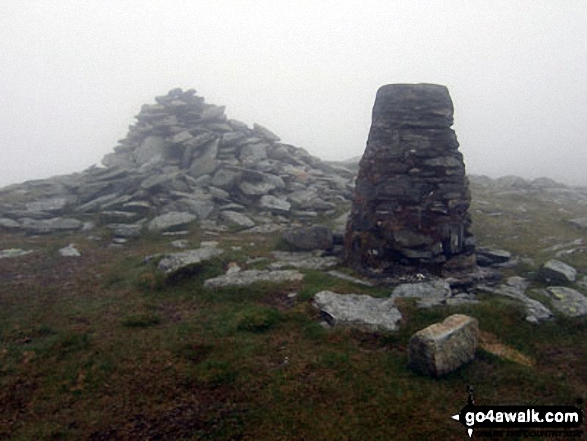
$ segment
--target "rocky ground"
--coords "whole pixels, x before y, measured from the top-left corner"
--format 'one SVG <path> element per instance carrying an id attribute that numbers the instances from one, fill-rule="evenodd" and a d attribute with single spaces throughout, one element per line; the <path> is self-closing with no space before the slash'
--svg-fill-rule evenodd
<path id="1" fill-rule="evenodd" d="M 0 439 L 367 439 L 396 439 L 402 432 L 417 440 L 441 434 L 443 439 L 461 439 L 462 428 L 449 419 L 466 402 L 465 384 L 475 384 L 480 399 L 494 404 L 563 403 L 587 393 L 587 346 L 585 342 L 587 306 L 587 189 L 568 187 L 547 179 L 470 177 L 472 230 L 476 240 L 480 279 L 439 278 L 417 273 L 394 279 L 367 279 L 343 266 L 341 247 L 357 166 L 352 163 L 328 164 L 295 147 L 281 143 L 276 135 L 261 126 L 248 127 L 225 117 L 224 108 L 207 104 L 191 91 L 176 90 L 143 107 L 125 140 L 104 161 L 105 166 L 70 175 L 15 185 L 0 190 Z M 480 334 L 476 360 L 434 382 L 408 369 L 407 346 L 413 333 L 456 312 L 478 318 Z M 428 415 L 426 422 L 412 423 L 414 412 Z"/>

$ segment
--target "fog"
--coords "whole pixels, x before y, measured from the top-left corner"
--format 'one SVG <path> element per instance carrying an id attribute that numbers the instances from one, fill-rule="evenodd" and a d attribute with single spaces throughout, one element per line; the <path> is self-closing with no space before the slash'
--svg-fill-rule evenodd
<path id="1" fill-rule="evenodd" d="M 125 136 L 141 106 L 177 87 L 194 88 L 210 103 L 226 105 L 228 117 L 264 125 L 288 142 L 324 159 L 341 160 L 362 154 L 365 148 L 375 94 L 380 85 L 392 83 L 438 83 L 448 86 L 455 106 L 455 128 L 469 173 L 497 176 L 514 174 L 529 178 L 545 176 L 570 184 L 587 185 L 585 144 L 587 139 L 587 3 L 583 0 L 392 1 L 296 0 L 285 2 L 251 0 L 137 1 L 1 0 L 0 11 L 0 185 L 80 171 L 98 162 Z"/>

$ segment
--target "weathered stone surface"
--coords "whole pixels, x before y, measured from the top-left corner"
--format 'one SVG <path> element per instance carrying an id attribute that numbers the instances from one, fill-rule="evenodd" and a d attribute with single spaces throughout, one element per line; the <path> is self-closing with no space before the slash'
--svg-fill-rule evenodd
<path id="1" fill-rule="evenodd" d="M 408 298 L 418 298 L 418 307 L 428 307 L 446 304 L 447 300 L 452 296 L 452 292 L 449 283 L 443 280 L 434 280 L 432 281 L 426 282 L 402 284 L 398 286 L 392 291 L 391 298 L 395 304 L 396 299 L 401 297 Z"/>
<path id="2" fill-rule="evenodd" d="M 569 317 L 578 317 L 587 315 L 587 298 L 579 292 L 573 289 L 566 287 L 551 286 L 546 289 L 551 296 L 553 306 L 560 312 Z"/>
<path id="3" fill-rule="evenodd" d="M 270 211 L 275 214 L 286 214 L 290 212 L 291 204 L 285 200 L 271 195 L 265 195 L 261 197 L 259 203 L 259 207 Z"/>
<path id="4" fill-rule="evenodd" d="M 165 255 L 158 263 L 157 268 L 165 273 L 168 279 L 182 274 L 187 274 L 194 270 L 194 268 L 204 262 L 222 254 L 223 250 L 218 248 L 208 247 L 198 249 L 175 253 Z"/>
<path id="5" fill-rule="evenodd" d="M 122 223 L 113 223 L 105 226 L 112 231 L 115 237 L 120 237 L 124 238 L 140 236 L 142 232 L 143 228 L 143 224 L 141 223 L 126 224 Z"/>
<path id="6" fill-rule="evenodd" d="M 511 259 L 511 253 L 507 251 L 493 248 L 485 247 L 476 247 L 477 264 L 480 266 L 490 266 L 496 264 L 505 263 Z"/>
<path id="7" fill-rule="evenodd" d="M 11 258 L 23 256 L 29 254 L 33 252 L 32 250 L 12 249 L 7 249 L 3 250 L 0 250 L 0 259 L 7 258 Z"/>
<path id="8" fill-rule="evenodd" d="M 444 375 L 457 369 L 464 364 L 473 361 L 479 338 L 478 320 L 465 315 L 457 314 L 449 317 L 442 322 L 431 325 L 413 335 L 409 343 L 409 367 L 422 374 L 436 377 Z"/>
<path id="9" fill-rule="evenodd" d="M 248 228 L 255 226 L 255 222 L 245 215 L 234 211 L 227 210 L 220 213 L 221 218 L 228 223 L 233 224 L 239 227 Z"/>
<path id="10" fill-rule="evenodd" d="M 65 257 L 79 257 L 82 255 L 81 254 L 74 244 L 69 244 L 69 245 L 58 250 L 60 256 Z"/>
<path id="11" fill-rule="evenodd" d="M 386 331 L 394 331 L 398 329 L 398 323 L 402 316 L 398 309 L 394 307 L 393 302 L 389 299 L 378 299 L 367 295 L 349 294 L 339 294 L 329 291 L 321 291 L 314 296 L 314 304 L 321 312 L 327 321 L 332 325 L 349 325 L 371 330 Z"/>
<path id="12" fill-rule="evenodd" d="M 229 274 L 206 280 L 203 286 L 210 288 L 219 288 L 229 286 L 244 286 L 259 282 L 278 283 L 302 281 L 304 275 L 295 270 L 282 270 L 278 271 L 258 270 L 246 270 Z"/>
<path id="13" fill-rule="evenodd" d="M 546 281 L 547 283 L 554 282 L 574 282 L 576 279 L 577 271 L 572 267 L 556 259 L 552 259 L 543 264 L 539 271 L 538 276 L 540 279 Z"/>
<path id="14" fill-rule="evenodd" d="M 149 230 L 154 231 L 168 231 L 175 230 L 179 228 L 183 227 L 187 224 L 196 220 L 196 216 L 190 213 L 182 212 L 171 212 L 156 217 L 150 221 L 148 226 Z"/>
<path id="15" fill-rule="evenodd" d="M 379 89 L 373 110 L 373 119 L 366 150 L 361 160 L 352 206 L 345 237 L 345 257 L 348 263 L 359 271 L 373 272 L 390 271 L 397 265 L 427 266 L 456 270 L 472 269 L 476 260 L 462 257 L 474 255 L 474 243 L 469 232 L 470 218 L 468 211 L 470 198 L 463 160 L 454 131 L 450 127 L 453 121 L 453 106 L 446 87 L 432 84 L 397 84 L 384 86 Z"/>
<path id="16" fill-rule="evenodd" d="M 302 228 L 297 228 L 285 231 L 282 234 L 283 240 L 289 245 L 295 249 L 302 250 L 327 250 L 331 248 L 333 244 L 332 233 L 328 227 L 322 226 L 312 226 L 314 227 Z"/>
<path id="17" fill-rule="evenodd" d="M 68 204 L 68 199 L 64 197 L 54 197 L 56 198 L 51 198 L 33 201 L 26 204 L 27 210 L 34 211 L 40 211 L 51 212 L 60 211 L 65 208 Z"/>
<path id="18" fill-rule="evenodd" d="M 0 228 L 11 229 L 19 228 L 20 227 L 20 223 L 8 218 L 0 218 Z"/>
<path id="19" fill-rule="evenodd" d="M 71 218 L 55 218 L 39 220 L 25 218 L 21 220 L 21 227 L 28 232 L 39 234 L 47 234 L 64 231 L 73 231 L 81 229 L 84 223 L 79 220 Z"/>

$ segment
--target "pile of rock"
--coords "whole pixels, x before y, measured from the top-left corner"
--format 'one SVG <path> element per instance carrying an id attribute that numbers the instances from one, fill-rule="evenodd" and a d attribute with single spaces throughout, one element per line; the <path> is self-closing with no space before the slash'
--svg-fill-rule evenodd
<path id="1" fill-rule="evenodd" d="M 355 269 L 366 272 L 392 272 L 398 265 L 456 270 L 470 270 L 475 266 L 474 241 L 469 229 L 470 217 L 468 212 L 470 197 L 463 159 L 454 131 L 450 127 L 453 122 L 453 105 L 446 87 L 432 84 L 394 84 L 381 87 L 378 92 L 373 110 L 373 120 L 365 152 L 361 160 L 352 210 L 347 227 L 345 242 L 346 259 Z"/>
<path id="2" fill-rule="evenodd" d="M 166 95 L 155 98 L 156 104 L 143 105 L 127 135 L 113 151 L 102 159 L 106 168 L 94 167 L 80 173 L 21 184 L 3 190 L 17 195 L 22 202 L 0 205 L 0 229 L 22 229 L 36 233 L 79 229 L 83 227 L 82 219 L 93 213 L 100 213 L 99 221 L 110 226 L 116 235 L 127 236 L 139 234 L 146 220 L 154 216 L 172 213 L 168 218 L 149 224 L 149 229 L 157 231 L 176 229 L 187 221 L 210 219 L 244 228 L 269 222 L 313 219 L 334 209 L 340 201 L 349 201 L 352 196 L 354 173 L 345 167 L 327 164 L 304 150 L 284 143 L 271 131 L 257 124 L 250 128 L 245 123 L 226 118 L 224 106 L 209 104 L 193 90 L 174 89 Z"/>

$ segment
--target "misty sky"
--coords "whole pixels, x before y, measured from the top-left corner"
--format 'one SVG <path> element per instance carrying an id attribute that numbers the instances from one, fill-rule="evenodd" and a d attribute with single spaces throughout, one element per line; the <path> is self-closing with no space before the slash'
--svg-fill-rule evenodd
<path id="1" fill-rule="evenodd" d="M 0 185 L 79 171 L 97 163 L 123 138 L 142 105 L 176 87 L 195 88 L 209 103 L 227 105 L 227 117 L 266 126 L 288 142 L 324 159 L 344 159 L 364 153 L 376 89 L 390 83 L 437 83 L 447 85 L 455 105 L 455 126 L 468 172 L 493 176 L 515 174 L 530 178 L 547 176 L 566 183 L 587 185 L 587 2 L 583 0 L 392 1 L 296 0 L 289 1 L 169 0 L 0 0 Z"/>

